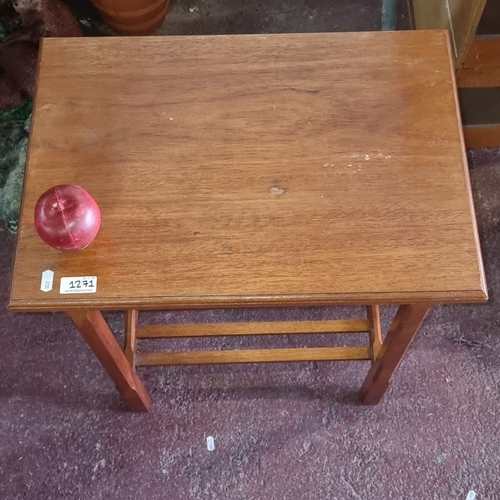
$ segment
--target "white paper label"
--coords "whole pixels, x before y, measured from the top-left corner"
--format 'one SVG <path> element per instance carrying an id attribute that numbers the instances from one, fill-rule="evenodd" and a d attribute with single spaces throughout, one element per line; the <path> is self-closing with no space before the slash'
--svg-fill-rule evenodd
<path id="1" fill-rule="evenodd" d="M 86 276 L 84 277 L 62 277 L 60 283 L 60 294 L 74 294 L 95 293 L 97 290 L 97 276 Z"/>
<path id="2" fill-rule="evenodd" d="M 207 442 L 207 450 L 210 451 L 214 451 L 215 447 L 214 438 L 213 436 L 208 436 L 206 440 Z"/>
<path id="3" fill-rule="evenodd" d="M 54 272 L 50 270 L 45 270 L 42 274 L 40 289 L 44 292 L 48 292 L 52 290 L 53 286 L 53 284 Z"/>

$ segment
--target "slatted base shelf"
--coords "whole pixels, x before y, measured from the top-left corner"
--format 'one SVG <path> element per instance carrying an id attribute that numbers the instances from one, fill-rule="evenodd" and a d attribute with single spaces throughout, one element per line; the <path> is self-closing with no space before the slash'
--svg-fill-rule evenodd
<path id="1" fill-rule="evenodd" d="M 300 348 L 239 350 L 219 351 L 162 352 L 136 353 L 136 366 L 186 365 L 195 364 L 217 364 L 240 363 L 287 362 L 354 360 L 372 360 L 370 347 L 333 347 L 331 348 Z"/>
<path id="2" fill-rule="evenodd" d="M 364 360 L 376 361 L 382 342 L 380 324 L 379 306 L 367 306 L 367 319 L 318 321 L 274 322 L 254 322 L 236 323 L 153 325 L 138 326 L 138 311 L 129 311 L 126 318 L 125 353 L 132 366 L 155 366 L 172 365 L 246 363 Z M 369 333 L 369 344 L 365 346 L 307 348 L 288 348 L 211 351 L 161 352 L 137 352 L 137 339 L 164 339 L 196 337 L 235 336 L 319 334 L 318 333 L 346 334 L 351 333 Z"/>

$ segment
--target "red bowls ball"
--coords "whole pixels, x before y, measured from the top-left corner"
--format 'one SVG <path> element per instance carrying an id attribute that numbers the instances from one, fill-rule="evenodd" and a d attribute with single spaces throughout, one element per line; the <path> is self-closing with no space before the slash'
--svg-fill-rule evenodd
<path id="1" fill-rule="evenodd" d="M 59 250 L 80 250 L 86 248 L 96 237 L 100 228 L 101 220 L 100 210 L 96 202 L 86 190 L 76 185 L 59 185 L 53 187 L 41 195 L 35 207 L 34 220 L 36 231 L 42 240 L 50 246 Z"/>

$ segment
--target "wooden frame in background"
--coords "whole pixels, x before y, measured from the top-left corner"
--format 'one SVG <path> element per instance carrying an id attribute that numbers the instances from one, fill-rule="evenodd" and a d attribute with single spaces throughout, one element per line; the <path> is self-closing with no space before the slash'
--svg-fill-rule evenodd
<path id="1" fill-rule="evenodd" d="M 500 35 L 477 36 L 478 26 L 490 0 L 408 0 L 415 29 L 449 29 L 455 57 L 455 61 L 466 143 L 469 148 L 488 147 L 500 147 L 500 113 L 491 112 L 498 106 L 487 104 L 491 99 L 500 102 Z"/>

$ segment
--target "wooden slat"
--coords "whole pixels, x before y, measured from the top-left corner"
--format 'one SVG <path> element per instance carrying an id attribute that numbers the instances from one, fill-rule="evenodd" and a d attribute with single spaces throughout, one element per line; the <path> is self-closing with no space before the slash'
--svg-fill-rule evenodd
<path id="1" fill-rule="evenodd" d="M 141 326 L 137 328 L 137 338 L 169 338 L 192 337 L 219 336 L 244 335 L 302 334 L 313 333 L 343 333 L 366 332 L 370 331 L 370 322 L 366 320 L 334 320 L 330 321 L 268 322 L 215 323 L 209 324 L 189 324 L 155 325 Z"/>
<path id="2" fill-rule="evenodd" d="M 126 312 L 125 338 L 124 353 L 127 359 L 130 363 L 132 367 L 134 367 L 137 342 L 136 334 L 137 330 L 138 310 L 130 310 Z"/>
<path id="3" fill-rule="evenodd" d="M 136 354 L 136 366 L 144 366 L 181 365 L 215 364 L 242 363 L 319 361 L 366 360 L 371 360 L 371 351 L 369 347 L 333 347 L 329 348 L 301 348 L 267 349 L 220 351 L 162 352 L 155 353 L 149 352 Z"/>
<path id="4" fill-rule="evenodd" d="M 490 37 L 482 39 L 477 39 L 472 43 L 463 67 L 457 71 L 457 85 L 460 87 L 470 88 L 481 87 L 496 87 L 500 86 L 500 37 Z"/>
<path id="5" fill-rule="evenodd" d="M 464 137 L 467 148 L 493 148 L 500 147 L 500 124 L 488 124 L 486 125 L 468 126 L 464 127 Z"/>
<path id="6" fill-rule="evenodd" d="M 370 337 L 372 356 L 372 360 L 375 361 L 378 357 L 382 344 L 382 339 L 380 319 L 380 313 L 378 305 L 367 306 L 368 317 L 370 322 Z"/>

